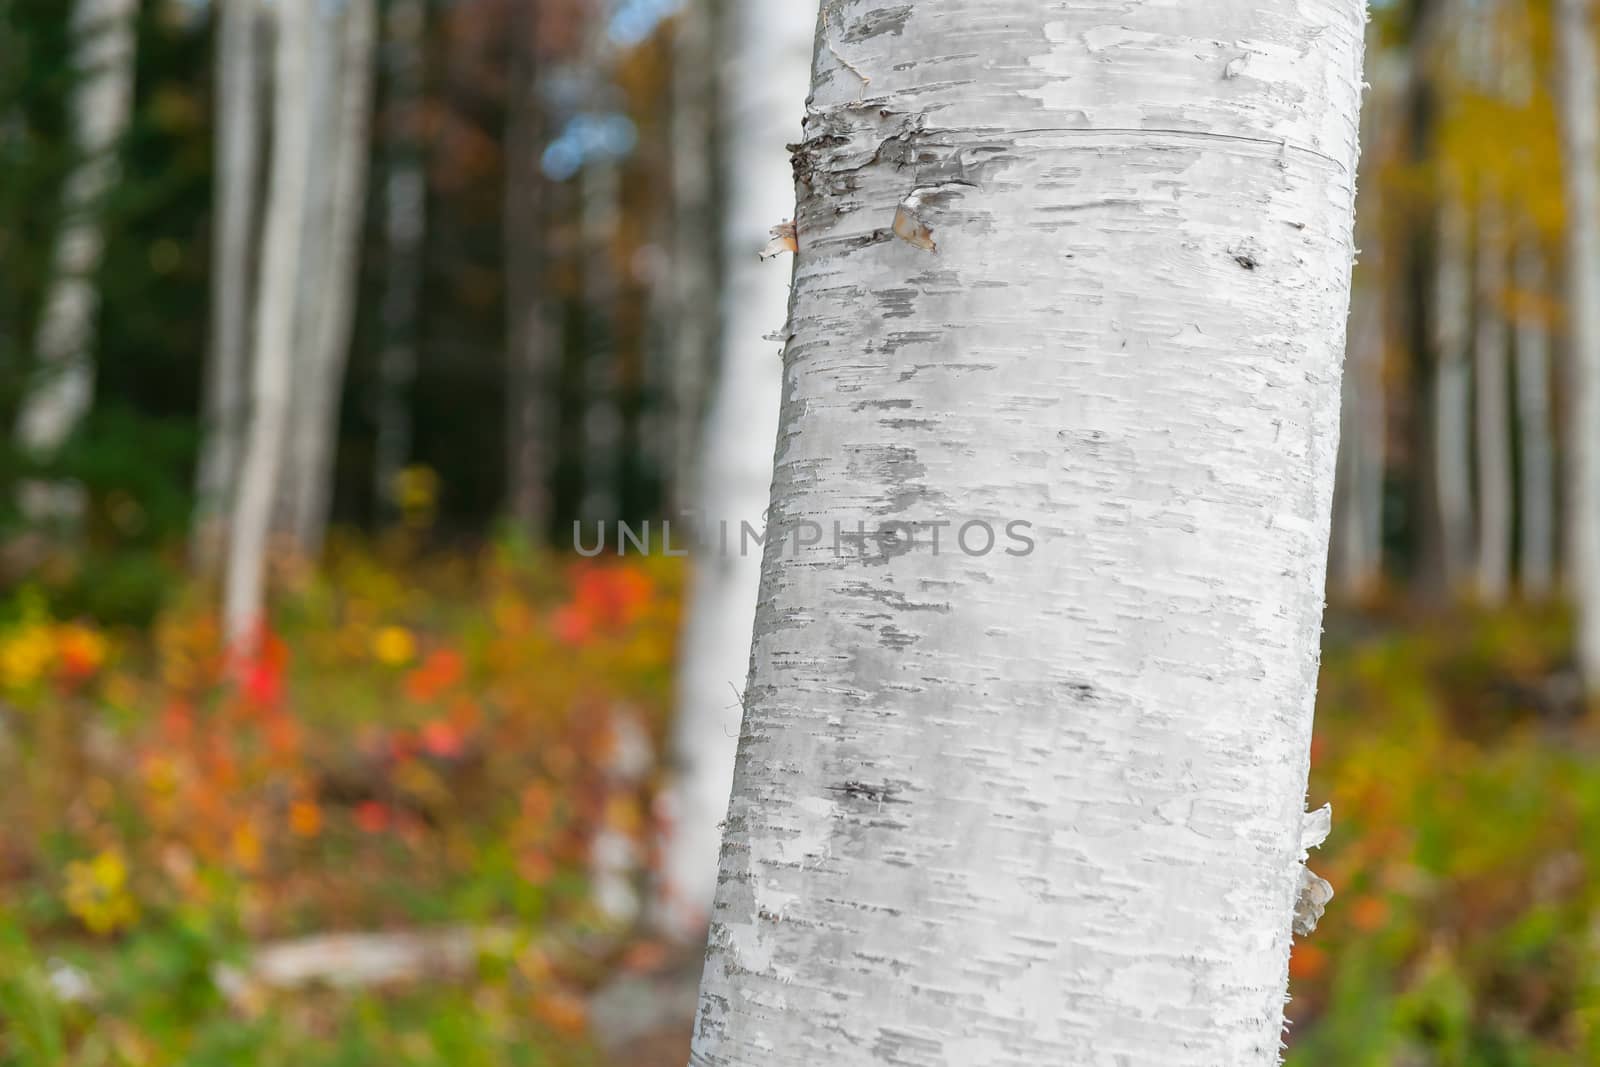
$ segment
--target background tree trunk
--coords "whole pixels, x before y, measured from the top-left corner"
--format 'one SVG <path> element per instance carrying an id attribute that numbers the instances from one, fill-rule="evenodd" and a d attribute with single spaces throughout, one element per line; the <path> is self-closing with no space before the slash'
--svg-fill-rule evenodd
<path id="1" fill-rule="evenodd" d="M 1515 516 L 1513 497 L 1511 420 L 1505 318 L 1501 309 L 1506 287 L 1506 250 L 1499 206 L 1487 201 L 1479 213 L 1476 329 L 1475 340 L 1475 400 L 1478 491 L 1477 587 L 1480 598 L 1489 605 L 1504 602 L 1509 592 Z"/>
<path id="2" fill-rule="evenodd" d="M 251 291 L 253 287 L 260 174 L 264 146 L 261 98 L 259 11 L 255 0 L 235 0 L 218 5 L 215 73 L 217 86 L 216 125 L 215 225 L 213 241 L 211 338 L 204 390 L 204 432 L 196 483 L 196 515 L 193 533 L 193 561 L 198 572 L 212 574 L 220 561 L 225 535 L 224 522 L 235 483 L 247 417 Z"/>
<path id="3" fill-rule="evenodd" d="M 1568 511 L 1570 567 L 1579 619 L 1578 659 L 1591 694 L 1600 691 L 1600 116 L 1600 83 L 1597 79 L 1592 7 L 1589 0 L 1557 0 L 1555 29 L 1561 84 L 1559 102 L 1569 213 L 1566 228 L 1573 399 L 1569 420 L 1571 469 Z"/>
<path id="4" fill-rule="evenodd" d="M 1500 182 L 1487 173 L 1480 180 L 1478 191 L 1474 334 L 1474 402 L 1477 493 L 1476 588 L 1482 603 L 1502 604 L 1509 594 L 1515 522 L 1510 384 L 1507 356 L 1508 330 L 1503 309 L 1506 293 L 1508 253 Z M 1463 59 L 1469 74 L 1483 96 L 1499 103 L 1506 95 L 1507 72 L 1498 38 L 1502 30 L 1499 0 L 1478 0 L 1463 34 L 1472 52 Z"/>
<path id="5" fill-rule="evenodd" d="M 771 228 L 794 217 L 794 181 L 787 145 L 801 133 L 817 19 L 805 4 L 791 4 L 759 14 L 736 4 L 727 13 L 730 42 L 723 95 L 727 109 L 727 194 L 723 237 L 726 274 L 721 307 L 723 348 L 703 440 L 697 517 L 710 536 L 695 565 L 680 663 L 673 758 L 675 780 L 670 797 L 672 828 L 664 865 L 668 926 L 686 937 L 702 934 L 715 887 L 721 822 L 727 811 L 741 716 L 740 689 L 748 673 L 750 643 L 761 565 L 758 545 L 743 546 L 742 523 L 760 531 L 770 495 L 782 372 L 780 340 L 765 340 L 785 331 L 792 270 L 787 260 L 761 261 Z"/>
<path id="6" fill-rule="evenodd" d="M 78 0 L 72 14 L 78 82 L 72 108 L 75 144 L 79 157 L 64 191 L 63 221 L 57 236 L 52 265 L 53 276 L 35 341 L 36 379 L 23 402 L 16 427 L 21 450 L 40 460 L 51 460 L 75 432 L 93 402 L 95 331 L 99 300 L 96 276 L 105 251 L 101 215 L 104 198 L 118 178 L 116 150 L 131 117 L 135 61 L 137 0 Z M 69 519 L 82 510 L 81 492 L 69 486 L 35 481 L 22 486 L 21 502 L 25 515 L 33 519 Z"/>
<path id="7" fill-rule="evenodd" d="M 1383 580 L 1384 495 L 1387 469 L 1387 385 L 1385 374 L 1390 336 L 1389 314 L 1396 283 L 1382 238 L 1384 211 L 1377 194 L 1383 189 L 1378 174 L 1384 160 L 1373 148 L 1381 142 L 1407 72 L 1391 67 L 1374 70 L 1369 77 L 1373 85 L 1362 119 L 1364 208 L 1356 222 L 1360 263 L 1355 272 L 1347 363 L 1344 378 L 1340 445 L 1331 566 L 1335 580 L 1346 597 L 1355 598 L 1373 593 Z"/>
<path id="8" fill-rule="evenodd" d="M 1355 286 L 1351 332 L 1345 377 L 1334 549 L 1330 563 L 1342 593 L 1352 599 L 1373 593 L 1382 579 L 1382 511 L 1385 462 L 1385 403 L 1383 374 L 1385 353 L 1384 282 L 1374 237 L 1360 242 L 1366 277 Z"/>
<path id="9" fill-rule="evenodd" d="M 559 350 L 548 293 L 550 283 L 544 242 L 547 231 L 547 181 L 540 162 L 546 136 L 539 80 L 541 76 L 537 33 L 538 15 L 531 4 L 518 4 L 513 10 L 511 75 L 506 142 L 506 270 L 508 333 L 508 511 L 519 529 L 538 542 L 549 536 L 551 523 L 553 460 L 559 444 Z"/>
<path id="10" fill-rule="evenodd" d="M 600 152 L 588 158 L 579 174 L 580 247 L 582 251 L 583 340 L 585 345 L 580 469 L 583 477 L 579 513 L 587 523 L 616 520 L 621 504 L 621 461 L 624 421 L 619 400 L 620 358 L 617 348 L 618 285 L 616 247 L 620 214 L 621 177 L 617 163 Z"/>
<path id="11" fill-rule="evenodd" d="M 1291 929 L 1308 837 L 1303 816 L 1338 432 L 1341 355 L 1348 307 L 1364 6 L 1359 0 L 1262 7 L 1251 0 L 1176 6 L 1094 0 L 1046 8 L 1031 0 L 928 0 L 890 10 L 875 0 L 827 4 L 799 174 L 798 255 L 771 518 L 788 542 L 768 541 L 745 715 L 692 1061 L 702 1067 L 888 1063 L 1114 1063 L 1138 1067 L 1269 1067 L 1278 1063 Z M 878 537 L 853 533 L 857 522 L 953 522 L 934 551 L 931 528 Z M 847 523 L 843 542 L 795 548 L 804 520 Z M 979 557 L 953 543 L 967 522 L 990 523 L 998 544 Z M 1006 531 L 1014 521 L 1032 521 L 1033 552 Z"/>
<path id="12" fill-rule="evenodd" d="M 674 36 L 674 92 L 671 114 L 673 149 L 673 249 L 670 285 L 671 295 L 673 390 L 671 409 L 673 453 L 670 457 L 668 512 L 676 514 L 692 507 L 699 498 L 699 469 L 708 384 L 713 378 L 719 339 L 719 206 L 716 201 L 721 141 L 716 128 L 720 113 L 718 28 L 720 0 L 688 0 L 679 16 Z"/>
<path id="13" fill-rule="evenodd" d="M 427 176 L 419 134 L 423 98 L 423 38 L 427 20 L 426 0 L 390 0 L 386 17 L 388 86 L 384 191 L 385 217 L 385 274 L 382 316 L 384 343 L 380 356 L 377 388 L 374 493 L 380 515 L 391 517 L 398 513 L 397 495 L 400 474 L 410 460 L 412 447 L 412 390 L 417 376 L 424 245 L 427 228 Z"/>
<path id="14" fill-rule="evenodd" d="M 251 415 L 230 531 L 223 626 L 235 650 L 246 650 L 263 620 L 264 591 L 273 507 L 283 462 L 283 442 L 289 427 L 289 394 L 293 372 L 298 283 L 311 163 L 312 114 L 306 59 L 313 49 L 311 0 L 276 0 L 277 39 L 275 49 L 273 148 L 259 292 L 256 301 Z"/>
<path id="15" fill-rule="evenodd" d="M 1440 515 L 1445 581 L 1450 592 L 1458 592 L 1470 569 L 1473 550 L 1473 525 L 1470 415 L 1471 382 L 1467 351 L 1471 285 L 1469 217 L 1459 189 L 1450 183 L 1443 191 L 1438 226 L 1434 327 L 1437 367 L 1434 392 L 1436 504 Z"/>
<path id="16" fill-rule="evenodd" d="M 301 379 L 298 384 L 293 431 L 288 441 L 287 523 L 295 548 L 305 559 L 320 556 L 331 510 L 343 384 L 354 327 L 364 228 L 377 23 L 376 0 L 346 0 L 340 24 L 326 28 L 337 63 L 330 96 L 331 116 L 326 168 L 317 175 L 325 210 L 318 230 L 308 231 L 306 248 L 322 260 L 320 272 L 305 254 L 307 277 L 321 273 L 324 285 L 307 300 Z"/>
<path id="17" fill-rule="evenodd" d="M 298 441 L 310 422 L 310 398 L 317 357 L 314 340 L 327 293 L 333 282 L 330 233 L 333 221 L 334 182 L 330 180 L 338 152 L 337 104 L 342 76 L 340 49 L 341 11 L 333 5 L 314 0 L 312 7 L 312 50 L 306 58 L 309 103 L 311 176 L 308 183 L 302 235 L 297 268 L 292 380 L 296 396 L 289 409 L 287 432 L 280 446 L 284 454 L 275 492 L 272 528 L 275 543 L 300 555 L 295 532 L 295 504 L 302 475 Z"/>
<path id="18" fill-rule="evenodd" d="M 1516 260 L 1517 289 L 1521 298 L 1516 325 L 1516 380 L 1521 484 L 1520 586 L 1524 595 L 1538 600 L 1548 596 L 1554 584 L 1556 543 L 1555 465 L 1550 388 L 1549 332 L 1542 308 L 1535 304 L 1546 295 L 1547 281 L 1542 251 L 1532 239 L 1522 242 Z"/>

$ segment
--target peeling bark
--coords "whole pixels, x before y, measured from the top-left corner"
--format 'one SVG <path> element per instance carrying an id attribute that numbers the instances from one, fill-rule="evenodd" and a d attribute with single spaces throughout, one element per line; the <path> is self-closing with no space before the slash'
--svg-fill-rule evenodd
<path id="1" fill-rule="evenodd" d="M 816 522 L 1031 522 L 1036 551 L 975 556 L 921 539 L 768 540 L 744 722 L 691 1063 L 698 1065 L 1119 1064 L 1134 1067 L 1265 1067 L 1278 1061 L 1292 924 L 1304 867 L 1303 814 L 1339 421 L 1340 365 L 1348 309 L 1364 8 L 1358 0 L 1139 5 L 1112 0 L 1043 6 L 1032 0 L 840 0 L 828 3 L 813 70 L 813 101 L 797 153 L 799 241 L 771 517 L 774 532 Z M 937 237 L 937 253 L 892 237 L 893 217 L 908 193 L 933 187 L 918 215 Z"/>

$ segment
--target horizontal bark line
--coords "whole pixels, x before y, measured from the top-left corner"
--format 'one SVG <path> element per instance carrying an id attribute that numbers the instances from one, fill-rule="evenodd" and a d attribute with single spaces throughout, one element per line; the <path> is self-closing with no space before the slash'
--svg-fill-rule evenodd
<path id="1" fill-rule="evenodd" d="M 1029 127 L 1016 129 L 981 126 L 962 130 L 953 127 L 920 129 L 908 132 L 912 141 L 923 141 L 940 132 L 959 132 L 988 137 L 1016 137 L 1052 134 L 1138 136 L 1167 136 L 1205 142 L 1222 141 L 1263 146 L 1303 154 L 1331 164 L 1343 174 L 1351 173 L 1344 162 L 1316 148 L 1282 139 L 1171 128 L 1133 127 Z M 820 115 L 839 110 L 853 110 L 861 105 L 853 105 L 849 108 L 820 109 L 813 113 Z"/>

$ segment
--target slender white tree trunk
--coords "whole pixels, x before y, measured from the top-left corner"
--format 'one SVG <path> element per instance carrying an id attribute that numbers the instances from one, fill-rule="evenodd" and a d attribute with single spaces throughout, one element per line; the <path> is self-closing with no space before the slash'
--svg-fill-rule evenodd
<path id="1" fill-rule="evenodd" d="M 1476 443 L 1478 487 L 1477 589 L 1481 600 L 1492 604 L 1504 601 L 1509 593 L 1515 517 L 1513 499 L 1511 413 L 1507 359 L 1507 327 L 1502 308 L 1506 286 L 1506 250 L 1498 206 L 1490 202 L 1479 211 L 1476 333 L 1474 342 Z"/>
<path id="2" fill-rule="evenodd" d="M 293 381 L 295 394 L 289 409 L 289 424 L 282 443 L 283 459 L 275 494 L 272 528 L 275 543 L 299 555 L 295 532 L 295 504 L 303 472 L 299 465 L 299 438 L 306 432 L 310 414 L 308 400 L 316 361 L 314 338 L 333 278 L 330 259 L 334 190 L 332 175 L 338 137 L 337 106 L 341 75 L 340 52 L 340 11 L 331 3 L 313 0 L 311 14 L 313 23 L 311 53 L 306 57 L 311 173 L 308 183 L 296 280 Z"/>
<path id="3" fill-rule="evenodd" d="M 1557 0 L 1556 31 L 1561 87 L 1559 102 L 1569 213 L 1567 227 L 1567 269 L 1572 365 L 1573 400 L 1568 423 L 1571 429 L 1568 516 L 1569 559 L 1580 622 L 1578 659 L 1591 693 L 1600 691 L 1600 115 L 1600 81 L 1597 77 L 1592 4 L 1587 0 Z"/>
<path id="4" fill-rule="evenodd" d="M 236 479 L 247 416 L 250 316 L 260 172 L 263 149 L 257 0 L 228 0 L 217 8 L 216 77 L 216 170 L 214 192 L 216 221 L 213 242 L 211 332 L 204 390 L 204 431 L 196 483 L 197 508 L 193 533 L 193 561 L 198 571 L 211 574 L 219 563 L 225 534 L 223 523 Z"/>
<path id="5" fill-rule="evenodd" d="M 395 513 L 399 474 L 410 460 L 412 445 L 411 395 L 418 369 L 419 307 L 422 296 L 427 210 L 427 175 L 418 135 L 423 89 L 423 44 L 427 19 L 426 0 L 392 0 L 386 14 L 388 89 L 388 120 L 384 190 L 385 214 L 385 286 L 383 308 L 384 345 L 379 361 L 374 489 L 380 512 Z"/>
<path id="6" fill-rule="evenodd" d="M 1470 373 L 1467 350 L 1471 277 L 1469 218 L 1459 190 L 1451 186 L 1444 191 L 1438 223 L 1434 325 L 1437 364 L 1434 384 L 1435 480 L 1446 580 L 1452 590 L 1458 590 L 1472 563 L 1473 521 L 1471 484 Z"/>
<path id="7" fill-rule="evenodd" d="M 1548 289 L 1542 250 L 1530 239 L 1519 247 L 1516 263 L 1517 286 L 1522 298 L 1516 325 L 1516 382 L 1522 492 L 1521 502 L 1520 581 L 1524 596 L 1540 600 L 1549 595 L 1554 583 L 1556 540 L 1556 476 L 1553 440 L 1548 327 L 1541 311 L 1533 305 Z"/>
<path id="8" fill-rule="evenodd" d="M 782 376 L 781 341 L 769 339 L 785 330 L 792 268 L 787 259 L 763 261 L 759 256 L 773 227 L 794 217 L 795 187 L 787 143 L 799 139 L 817 23 L 816 12 L 801 3 L 764 6 L 733 5 L 727 14 L 730 44 L 724 78 L 728 183 L 723 237 L 726 272 L 722 303 L 722 354 L 703 440 L 697 518 L 708 543 L 695 563 L 681 660 L 673 754 L 675 779 L 670 795 L 671 836 L 666 847 L 664 868 L 668 926 L 684 936 L 702 935 L 716 884 L 720 824 L 727 812 L 741 715 L 740 693 L 749 668 L 750 643 L 761 567 L 759 543 L 744 544 L 744 522 L 759 532 L 769 500 Z"/>
<path id="9" fill-rule="evenodd" d="M 313 49 L 311 0 L 274 0 L 277 29 L 274 68 L 273 152 L 264 235 L 264 251 L 255 314 L 250 418 L 230 529 L 223 622 L 229 642 L 237 649 L 246 649 L 263 620 L 264 589 L 273 505 L 283 463 L 284 439 L 289 427 L 290 388 L 293 373 L 298 284 L 311 163 L 312 118 L 305 60 Z"/>
<path id="10" fill-rule="evenodd" d="M 1278 1062 L 1291 929 L 1309 836 L 1303 815 L 1338 433 L 1341 358 L 1348 307 L 1364 7 L 1360 0 L 1131 5 L 1121 0 L 1042 5 L 1033 0 L 837 0 L 827 5 L 799 159 L 798 253 L 771 521 L 758 612 L 750 683 L 692 1059 L 693 1065 L 1100 1064 L 1128 1067 L 1267 1067 Z"/>
<path id="11" fill-rule="evenodd" d="M 315 250 L 323 265 L 315 273 L 307 256 L 307 274 L 321 275 L 323 286 L 307 303 L 300 378 L 293 431 L 288 442 L 288 526 L 297 550 L 308 559 L 320 555 L 331 509 L 341 401 L 359 291 L 361 237 L 364 230 L 377 21 L 376 0 L 346 0 L 342 23 L 328 49 L 336 55 L 326 169 L 319 170 L 316 181 L 325 187 L 324 231 L 307 235 L 307 248 Z"/>
<path id="12" fill-rule="evenodd" d="M 36 378 L 18 413 L 17 434 L 20 449 L 40 459 L 50 459 L 67 442 L 89 411 L 93 401 L 95 329 L 100 300 L 96 277 L 103 257 L 104 237 L 100 214 L 104 198 L 119 178 L 115 150 L 131 118 L 135 60 L 137 0 L 77 0 L 72 14 L 78 84 L 72 106 L 77 164 L 66 181 L 62 221 L 53 255 L 53 279 L 47 293 L 35 343 Z M 74 487 L 34 482 L 23 487 L 21 503 L 25 513 L 34 519 L 69 518 L 82 507 L 81 495 Z"/>

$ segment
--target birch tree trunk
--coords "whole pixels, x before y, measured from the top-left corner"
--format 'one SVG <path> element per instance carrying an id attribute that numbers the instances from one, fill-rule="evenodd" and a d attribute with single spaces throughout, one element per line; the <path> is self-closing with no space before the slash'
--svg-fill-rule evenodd
<path id="1" fill-rule="evenodd" d="M 361 237 L 364 230 L 377 20 L 376 0 L 345 0 L 342 25 L 328 28 L 335 38 L 328 48 L 336 55 L 326 169 L 319 169 L 317 178 L 326 207 L 322 232 L 308 232 L 307 244 L 323 263 L 317 271 L 306 255 L 306 276 L 322 276 L 323 284 L 305 303 L 302 367 L 292 433 L 288 442 L 288 528 L 299 555 L 310 560 L 320 555 L 331 509 L 343 383 L 354 327 L 360 272 Z"/>
<path id="2" fill-rule="evenodd" d="M 52 277 L 35 340 L 36 379 L 22 403 L 16 427 L 19 448 L 38 459 L 50 460 L 70 438 L 91 408 L 94 390 L 95 325 L 100 302 L 96 276 L 103 258 L 104 238 L 100 215 L 102 202 L 119 177 L 115 150 L 131 119 L 135 59 L 137 0 L 77 0 L 72 14 L 78 84 L 72 106 L 75 146 L 80 158 L 65 184 L 62 222 L 53 252 Z M 39 482 L 23 485 L 20 504 L 30 519 L 71 519 L 82 509 L 81 493 L 74 487 Z"/>
<path id="3" fill-rule="evenodd" d="M 1339 421 L 1340 365 L 1348 307 L 1364 6 L 1359 0 L 1130 5 L 1121 0 L 1042 5 L 1033 0 L 834 0 L 824 10 L 799 175 L 798 248 L 771 521 L 757 621 L 747 701 L 692 1060 L 695 1065 L 1116 1064 L 1128 1067 L 1268 1067 L 1278 1062 L 1291 929 L 1310 834 L 1303 814 Z"/>
<path id="4" fill-rule="evenodd" d="M 1574 402 L 1569 417 L 1571 470 L 1567 512 L 1570 565 L 1579 618 L 1578 659 L 1591 694 L 1600 692 L 1600 115 L 1600 83 L 1597 79 L 1592 6 L 1589 0 L 1557 0 L 1556 35 L 1561 87 L 1559 101 L 1565 175 L 1569 205 L 1567 228 L 1567 271 Z"/>
<path id="5" fill-rule="evenodd" d="M 1546 293 L 1546 275 L 1542 251 L 1530 240 L 1520 245 L 1516 262 L 1517 287 L 1522 297 L 1516 324 L 1516 379 L 1521 485 L 1521 530 L 1519 572 L 1523 595 L 1539 600 L 1548 596 L 1554 583 L 1556 538 L 1555 472 L 1550 385 L 1549 333 L 1543 315 L 1532 305 Z"/>
<path id="6" fill-rule="evenodd" d="M 258 13 L 257 0 L 228 0 L 217 7 L 216 76 L 216 160 L 210 346 L 204 389 L 204 434 L 198 466 L 192 556 L 197 571 L 211 575 L 218 564 L 225 536 L 224 521 L 237 473 L 247 415 L 251 297 L 263 137 L 260 92 Z"/>
<path id="7" fill-rule="evenodd" d="M 274 68 L 273 153 L 264 230 L 264 250 L 255 314 L 250 417 L 230 532 L 224 604 L 224 626 L 230 644 L 238 651 L 247 651 L 263 619 L 264 590 L 273 506 L 283 463 L 284 439 L 289 427 L 289 392 L 293 373 L 297 293 L 311 161 L 311 95 L 307 83 L 306 59 L 313 49 L 311 0 L 274 0 L 277 29 Z"/>
<path id="8" fill-rule="evenodd" d="M 794 217 L 795 187 L 787 143 L 796 139 L 804 112 L 817 19 L 807 4 L 789 3 L 769 6 L 731 5 L 727 15 L 730 43 L 723 81 L 728 120 L 725 142 L 729 165 L 723 239 L 726 271 L 721 309 L 723 348 L 703 441 L 697 516 L 709 542 L 695 561 L 679 676 L 673 755 L 675 782 L 669 795 L 672 829 L 665 851 L 663 900 L 668 928 L 685 937 L 702 936 L 715 889 L 721 822 L 727 812 L 741 717 L 740 689 L 746 677 L 761 565 L 758 546 L 743 547 L 743 522 L 759 531 L 769 501 L 782 376 L 781 342 L 763 340 L 785 330 L 792 270 L 786 262 L 758 258 L 773 226 Z"/>
<path id="9" fill-rule="evenodd" d="M 334 184 L 330 179 L 337 150 L 338 124 L 336 120 L 340 78 L 340 12 L 332 3 L 312 0 L 312 50 L 306 58 L 311 174 L 307 189 L 296 281 L 292 380 L 297 395 L 289 410 L 289 423 L 281 445 L 284 455 L 275 493 L 272 528 L 275 543 L 299 555 L 295 532 L 295 504 L 302 472 L 298 464 L 298 441 L 309 421 L 308 398 L 316 360 L 314 337 L 329 287 L 333 284 L 330 235 L 333 214 Z"/>
<path id="10" fill-rule="evenodd" d="M 1512 466 L 1511 409 L 1508 378 L 1506 321 L 1500 307 L 1504 298 L 1506 254 L 1498 206 L 1488 203 L 1479 213 L 1476 331 L 1474 348 L 1475 364 L 1475 404 L 1478 490 L 1477 589 L 1482 601 L 1492 604 L 1503 602 L 1509 593 L 1514 521 Z"/>
<path id="11" fill-rule="evenodd" d="M 1434 389 L 1436 491 L 1447 587 L 1457 592 L 1471 567 L 1473 544 L 1473 518 L 1471 484 L 1470 373 L 1467 348 L 1471 282 L 1469 218 L 1459 190 L 1451 184 L 1444 190 L 1438 226 L 1434 333 L 1437 361 Z"/>
<path id="12" fill-rule="evenodd" d="M 427 230 L 427 182 L 422 149 L 417 136 L 423 89 L 423 40 L 426 23 L 426 0 L 391 0 L 387 10 L 388 120 L 384 185 L 385 275 L 382 315 L 384 339 L 378 373 L 374 483 L 374 495 L 380 514 L 396 514 L 399 476 L 410 459 L 412 444 L 411 395 L 418 369 L 419 307 L 422 295 L 424 243 Z"/>

